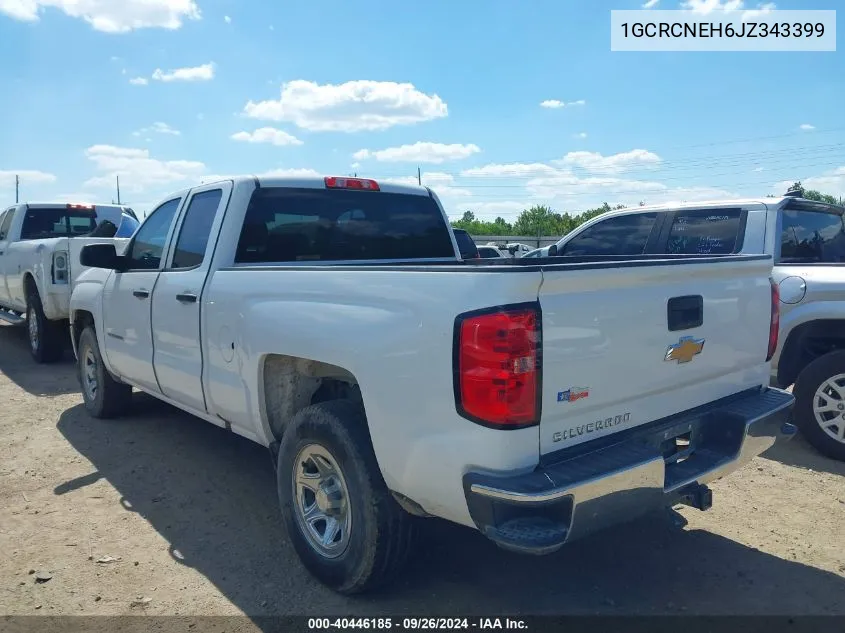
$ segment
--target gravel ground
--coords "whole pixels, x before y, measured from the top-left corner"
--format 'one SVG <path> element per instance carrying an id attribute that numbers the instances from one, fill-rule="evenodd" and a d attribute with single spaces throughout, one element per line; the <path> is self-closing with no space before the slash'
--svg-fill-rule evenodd
<path id="1" fill-rule="evenodd" d="M 28 356 L 24 329 L 0 326 L 0 527 L 0 614 L 33 615 L 99 614 L 214 615 L 453 615 L 462 613 L 583 614 L 845 614 L 845 464 L 820 457 L 799 437 L 714 485 L 714 508 L 704 513 L 688 508 L 663 512 L 591 537 L 548 557 L 526 557 L 501 551 L 474 531 L 435 520 L 427 521 L 415 560 L 398 583 L 379 595 L 349 600 L 317 585 L 302 569 L 279 523 L 271 462 L 266 450 L 143 395 L 136 395 L 133 415 L 115 422 L 89 419 L 80 401 L 71 353 L 57 366 L 37 367 Z"/>

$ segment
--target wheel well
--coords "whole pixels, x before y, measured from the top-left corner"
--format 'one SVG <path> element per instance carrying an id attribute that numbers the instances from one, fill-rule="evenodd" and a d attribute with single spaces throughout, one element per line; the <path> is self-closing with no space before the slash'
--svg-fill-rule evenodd
<path id="1" fill-rule="evenodd" d="M 85 311 L 76 311 L 73 316 L 72 326 L 73 344 L 75 349 L 77 345 L 82 332 L 88 326 L 94 327 L 95 324 L 93 315 L 89 312 Z"/>
<path id="2" fill-rule="evenodd" d="M 845 349 L 845 320 L 825 319 L 802 324 L 791 331 L 785 343 L 778 361 L 777 383 L 783 387 L 793 384 L 803 369 L 811 362 L 817 358 L 832 351 Z"/>
<path id="3" fill-rule="evenodd" d="M 26 273 L 23 278 L 24 295 L 27 300 L 31 293 L 33 292 L 37 293 L 38 291 L 37 285 L 34 278 L 30 273 Z"/>
<path id="4" fill-rule="evenodd" d="M 302 408 L 320 402 L 337 399 L 350 399 L 362 402 L 360 388 L 356 377 L 350 372 L 339 366 L 303 358 L 272 354 L 265 357 L 263 370 L 264 406 L 271 430 L 276 440 L 280 440 L 285 426 L 292 417 Z"/>

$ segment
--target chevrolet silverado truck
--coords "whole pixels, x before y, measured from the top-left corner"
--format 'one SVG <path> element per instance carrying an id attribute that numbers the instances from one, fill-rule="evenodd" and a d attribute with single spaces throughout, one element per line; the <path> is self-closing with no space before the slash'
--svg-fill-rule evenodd
<path id="1" fill-rule="evenodd" d="M 612 211 L 596 217 L 568 234 L 555 245 L 557 254 L 564 256 L 596 256 L 680 254 L 733 256 L 739 254 L 767 254 L 773 257 L 773 279 L 778 284 L 780 306 L 779 343 L 772 360 L 770 384 L 784 388 L 793 385 L 796 402 L 793 413 L 795 421 L 805 438 L 820 452 L 834 459 L 845 460 L 845 277 L 842 273 L 845 262 L 845 207 L 800 198 L 800 190 L 778 197 L 666 205 Z"/>
<path id="2" fill-rule="evenodd" d="M 0 320 L 17 325 L 27 325 L 32 356 L 39 363 L 53 362 L 61 357 L 67 341 L 69 300 L 73 281 L 81 269 L 75 265 L 82 243 L 103 242 L 108 238 L 87 237 L 108 221 L 117 229 L 113 237 L 119 241 L 129 236 L 139 224 L 133 209 L 115 205 L 87 205 L 60 203 L 22 203 L 0 211 Z"/>
<path id="3" fill-rule="evenodd" d="M 413 532 L 421 517 L 438 517 L 476 529 L 506 550 L 545 555 L 590 532 L 668 505 L 686 503 L 707 510 L 713 497 L 706 484 L 738 468 L 795 430 L 787 421 L 793 395 L 769 385 L 769 360 L 777 344 L 778 288 L 770 282 L 771 256 L 495 259 L 463 258 L 438 197 L 430 189 L 357 178 L 236 178 L 173 193 L 151 212 L 120 255 L 113 244 L 85 245 L 80 261 L 89 268 L 79 276 L 71 297 L 71 328 L 85 408 L 94 417 L 111 418 L 128 410 L 134 387 L 226 430 L 268 447 L 275 466 L 282 522 L 305 568 L 338 593 L 364 592 L 396 574 L 413 548 Z"/>

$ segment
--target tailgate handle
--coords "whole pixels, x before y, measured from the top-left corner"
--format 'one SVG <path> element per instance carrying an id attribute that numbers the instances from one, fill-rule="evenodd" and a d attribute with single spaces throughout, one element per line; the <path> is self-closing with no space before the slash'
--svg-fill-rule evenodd
<path id="1" fill-rule="evenodd" d="M 667 306 L 667 313 L 668 327 L 669 331 L 677 331 L 695 328 L 703 325 L 703 297 L 700 295 L 691 295 L 669 298 Z"/>

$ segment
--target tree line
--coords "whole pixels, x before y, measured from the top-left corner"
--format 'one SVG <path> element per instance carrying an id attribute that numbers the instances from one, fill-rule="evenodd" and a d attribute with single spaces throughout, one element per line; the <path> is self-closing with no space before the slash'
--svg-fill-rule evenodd
<path id="1" fill-rule="evenodd" d="M 452 227 L 465 230 L 472 235 L 491 236 L 495 235 L 536 237 L 537 236 L 561 236 L 565 235 L 580 225 L 596 216 L 609 211 L 626 208 L 626 205 L 619 204 L 611 207 L 606 201 L 601 206 L 573 215 L 566 212 L 560 214 L 547 205 L 535 205 L 522 211 L 512 224 L 500 216 L 492 221 L 478 219 L 472 210 L 465 211 L 460 219 L 451 221 Z M 843 199 L 814 190 L 805 189 L 799 180 L 790 187 L 789 191 L 802 191 L 802 198 L 833 204 L 843 204 Z M 640 207 L 645 204 L 640 201 Z"/>

